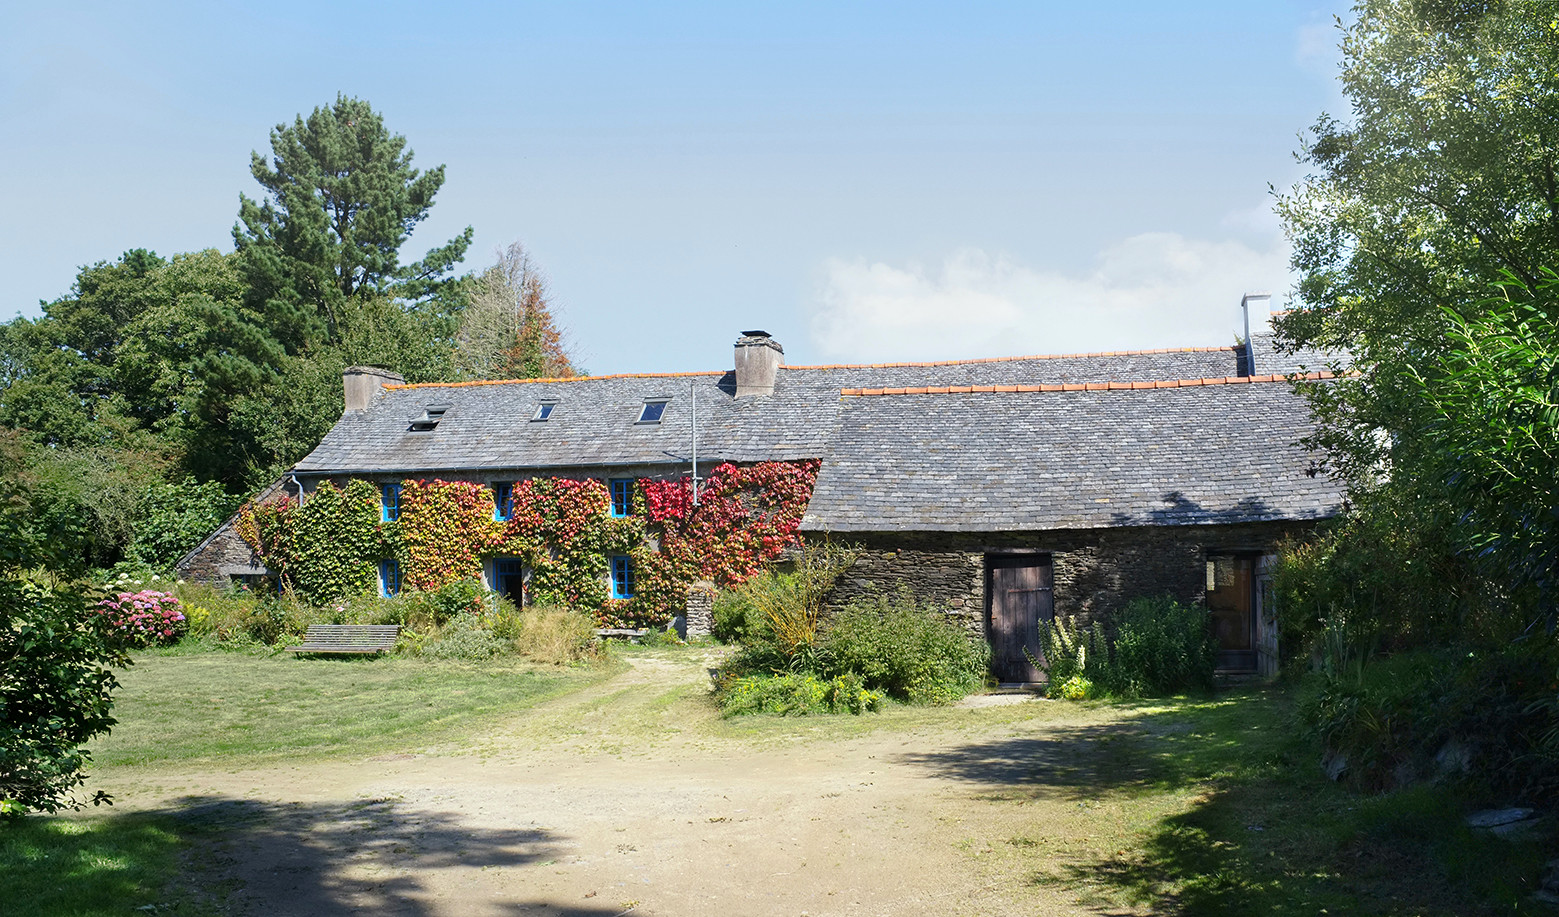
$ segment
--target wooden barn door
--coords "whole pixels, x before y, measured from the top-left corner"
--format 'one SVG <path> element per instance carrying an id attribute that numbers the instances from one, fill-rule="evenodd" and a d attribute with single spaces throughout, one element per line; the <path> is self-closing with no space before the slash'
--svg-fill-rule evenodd
<path id="1" fill-rule="evenodd" d="M 987 633 L 992 649 L 992 671 L 1001 683 L 1031 683 L 1041 680 L 1041 674 L 1025 653 L 1026 648 L 1035 660 L 1043 658 L 1039 627 L 1048 625 L 1053 617 L 1052 570 L 1050 556 L 1037 554 L 995 554 L 986 556 Z"/>

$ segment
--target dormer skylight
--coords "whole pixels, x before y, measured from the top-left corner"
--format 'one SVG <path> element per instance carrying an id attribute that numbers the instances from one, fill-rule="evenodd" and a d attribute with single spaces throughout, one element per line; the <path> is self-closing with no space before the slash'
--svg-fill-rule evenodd
<path id="1" fill-rule="evenodd" d="M 413 417 L 410 421 L 410 429 L 415 432 L 426 432 L 435 429 L 450 406 L 446 404 L 433 404 L 426 406 L 423 414 L 419 417 Z"/>
<path id="2" fill-rule="evenodd" d="M 532 419 L 533 422 L 546 422 L 559 402 L 554 401 L 543 401 L 538 404 Z"/>
<path id="3" fill-rule="evenodd" d="M 661 398 L 659 399 L 649 399 L 645 401 L 637 422 L 641 424 L 660 424 L 666 406 L 669 402 L 670 398 Z"/>

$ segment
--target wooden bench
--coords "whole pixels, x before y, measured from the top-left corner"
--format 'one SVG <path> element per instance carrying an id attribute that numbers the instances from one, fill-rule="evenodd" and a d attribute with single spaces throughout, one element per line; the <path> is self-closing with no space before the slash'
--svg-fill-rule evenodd
<path id="1" fill-rule="evenodd" d="M 398 639 L 400 627 L 396 625 L 312 625 L 308 628 L 302 645 L 286 648 L 291 653 L 348 654 L 375 654 L 393 649 Z"/>
<path id="2" fill-rule="evenodd" d="M 597 628 L 596 633 L 597 637 L 605 639 L 616 638 L 621 638 L 632 642 L 636 642 L 644 637 L 649 631 L 645 628 Z"/>

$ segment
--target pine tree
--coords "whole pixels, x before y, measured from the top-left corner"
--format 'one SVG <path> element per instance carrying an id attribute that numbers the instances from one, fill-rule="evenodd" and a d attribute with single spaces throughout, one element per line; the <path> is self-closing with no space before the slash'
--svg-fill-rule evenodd
<path id="1" fill-rule="evenodd" d="M 443 165 L 419 173 L 403 136 L 387 132 L 381 117 L 366 101 L 339 95 L 334 103 L 271 131 L 271 158 L 253 152 L 251 172 L 267 193 L 260 202 L 240 194 L 240 222 L 234 226 L 234 241 L 243 255 L 252 298 L 291 352 L 300 352 L 312 344 L 336 340 L 342 309 L 346 301 L 370 295 L 413 301 L 436 293 L 468 249 L 474 231 L 470 228 L 413 264 L 401 265 L 398 252 L 417 224 L 425 219 L 445 176 Z"/>

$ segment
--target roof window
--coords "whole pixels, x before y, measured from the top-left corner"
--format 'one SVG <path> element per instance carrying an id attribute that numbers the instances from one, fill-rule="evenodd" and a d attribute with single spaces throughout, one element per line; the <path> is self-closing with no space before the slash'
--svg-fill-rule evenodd
<path id="1" fill-rule="evenodd" d="M 446 404 L 427 405 L 421 417 L 413 417 L 410 421 L 410 430 L 418 432 L 424 432 L 434 430 L 450 406 Z"/>
<path id="2" fill-rule="evenodd" d="M 670 399 L 663 398 L 661 399 L 646 399 L 637 422 L 643 424 L 660 424 L 666 406 Z"/>
<path id="3" fill-rule="evenodd" d="M 543 422 L 547 421 L 557 404 L 557 401 L 543 401 L 538 404 L 535 412 L 531 420 L 534 422 Z"/>

